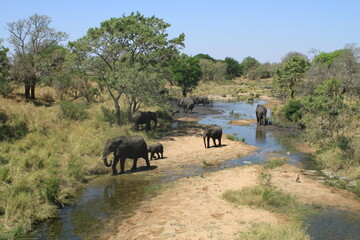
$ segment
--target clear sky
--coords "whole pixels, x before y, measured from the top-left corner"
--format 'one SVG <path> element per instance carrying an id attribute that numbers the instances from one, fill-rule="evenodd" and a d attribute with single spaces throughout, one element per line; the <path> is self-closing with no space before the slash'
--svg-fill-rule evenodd
<path id="1" fill-rule="evenodd" d="M 0 18 L 0 38 L 6 40 L 9 36 L 7 28 L 7 23 L 27 18 L 36 13 L 49 16 L 53 20 L 50 26 L 59 31 L 67 32 L 70 36 L 69 40 L 72 41 L 84 36 L 89 28 L 98 27 L 102 21 L 115 17 L 120 17 L 138 11 L 147 17 L 155 16 L 172 25 L 168 30 L 170 37 L 174 37 L 185 32 L 185 48 L 182 52 L 193 56 L 199 53 L 208 54 L 214 58 L 219 59 L 231 57 L 241 62 L 245 57 L 250 56 L 255 58 L 261 62 L 280 62 L 282 57 L 288 52 L 295 51 L 311 56 L 308 52 L 312 49 L 328 52 L 343 48 L 345 44 L 354 43 L 360 48 L 360 0 L 216 0 L 104 0 L 11 0 L 0 0 L 1 11 Z"/>

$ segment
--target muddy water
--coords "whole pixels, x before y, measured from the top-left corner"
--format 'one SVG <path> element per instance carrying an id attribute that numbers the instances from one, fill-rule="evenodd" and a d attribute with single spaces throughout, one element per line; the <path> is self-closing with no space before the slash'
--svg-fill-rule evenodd
<path id="1" fill-rule="evenodd" d="M 203 174 L 207 172 L 254 163 L 262 162 L 270 157 L 279 156 L 285 156 L 289 159 L 289 163 L 296 164 L 309 169 L 316 169 L 313 160 L 305 154 L 297 151 L 286 144 L 288 139 L 295 136 L 289 131 L 274 131 L 275 127 L 267 126 L 258 126 L 254 124 L 246 126 L 235 126 L 229 125 L 229 120 L 254 118 L 255 107 L 258 103 L 263 104 L 264 102 L 259 101 L 252 104 L 244 103 L 223 103 L 215 102 L 213 108 L 221 110 L 221 114 L 207 116 L 198 122 L 202 124 L 215 124 L 223 127 L 223 132 L 234 136 L 250 145 L 258 147 L 257 151 L 253 154 L 244 158 L 231 159 L 216 166 L 209 167 L 193 166 L 182 166 L 176 169 L 165 169 L 162 177 L 155 177 L 147 172 L 139 174 L 126 174 L 119 176 L 103 176 L 93 181 L 79 196 L 78 203 L 64 208 L 58 218 L 42 226 L 35 239 L 101 239 L 114 233 L 122 220 L 130 216 L 135 209 L 141 208 L 140 202 L 151 197 L 148 191 L 160 183 L 172 181 L 183 177 Z M 359 227 L 359 217 L 350 213 L 335 209 L 324 211 L 305 220 L 309 224 L 308 233 L 315 239 L 358 239 Z M 338 235 L 343 237 L 337 238 L 331 238 Z M 175 123 L 174 127 L 182 127 Z M 331 231 L 323 230 L 331 227 Z"/>

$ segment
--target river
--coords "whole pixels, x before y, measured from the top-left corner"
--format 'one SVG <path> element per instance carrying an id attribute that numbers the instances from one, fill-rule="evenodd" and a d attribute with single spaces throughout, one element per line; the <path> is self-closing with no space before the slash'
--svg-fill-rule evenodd
<path id="1" fill-rule="evenodd" d="M 208 115 L 198 122 L 202 124 L 215 124 L 223 127 L 223 132 L 234 136 L 250 145 L 255 146 L 259 149 L 249 156 L 242 158 L 228 160 L 214 167 L 184 166 L 180 169 L 166 171 L 162 177 L 127 174 L 121 177 L 102 176 L 92 181 L 79 195 L 78 200 L 74 205 L 64 207 L 59 217 L 42 225 L 34 239 L 98 239 L 102 236 L 110 235 L 117 231 L 118 226 L 122 219 L 129 217 L 136 208 L 140 207 L 139 203 L 143 200 L 151 198 L 147 190 L 161 182 L 169 182 L 183 177 L 203 174 L 210 171 L 217 171 L 228 168 L 254 163 L 260 163 L 266 160 L 270 154 L 277 156 L 285 156 L 289 158 L 289 163 L 298 165 L 307 169 L 317 169 L 312 158 L 308 155 L 299 151 L 288 145 L 287 139 L 297 137 L 290 131 L 277 131 L 275 127 L 252 124 L 245 126 L 234 126 L 229 124 L 229 120 L 254 118 L 255 109 L 258 103 L 264 104 L 264 101 L 258 100 L 253 103 L 238 102 L 232 103 L 214 102 L 212 108 L 220 110 L 222 114 Z M 356 214 L 335 209 L 323 209 L 318 214 L 309 216 L 305 220 L 308 226 L 308 232 L 312 239 L 320 240 L 325 239 L 360 239 L 360 213 Z M 174 127 L 182 127 L 175 124 Z"/>

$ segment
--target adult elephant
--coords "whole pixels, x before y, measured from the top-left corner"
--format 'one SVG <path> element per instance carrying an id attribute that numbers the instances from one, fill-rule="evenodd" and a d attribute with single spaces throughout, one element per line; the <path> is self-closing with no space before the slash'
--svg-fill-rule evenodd
<path id="1" fill-rule="evenodd" d="M 209 105 L 210 105 L 210 99 L 209 101 L 208 97 L 204 96 L 195 96 L 197 97 L 193 97 L 193 99 L 196 105 L 199 106 L 199 104 L 202 104 L 202 106 Z"/>
<path id="2" fill-rule="evenodd" d="M 215 148 L 217 146 L 221 146 L 222 128 L 217 126 L 213 126 L 206 129 L 205 130 L 203 134 L 203 139 L 205 147 L 206 148 L 210 148 L 209 141 L 210 143 L 210 137 L 211 139 L 212 137 Z M 215 139 L 216 140 L 218 140 L 219 144 L 220 145 L 216 145 Z M 205 138 L 207 141 L 207 146 L 206 143 Z"/>
<path id="3" fill-rule="evenodd" d="M 137 162 L 138 158 L 142 158 L 146 160 L 147 168 L 150 168 L 150 163 L 148 158 L 148 154 L 147 145 L 145 141 L 142 136 L 138 135 L 131 136 L 120 136 L 106 140 L 103 152 L 102 158 L 106 167 L 112 167 L 113 175 L 117 174 L 116 166 L 120 159 L 120 173 L 124 173 L 125 161 L 128 157 L 129 158 L 134 160 L 133 165 L 131 169 L 133 171 L 137 171 Z M 108 163 L 107 158 L 112 152 L 114 155 L 114 160 Z"/>
<path id="4" fill-rule="evenodd" d="M 257 124 L 260 124 L 260 126 L 263 122 L 263 125 L 266 125 L 266 119 L 267 109 L 262 105 L 258 104 L 256 108 L 256 112 Z"/>
<path id="5" fill-rule="evenodd" d="M 136 111 L 132 116 L 131 120 L 134 125 L 135 123 L 136 128 L 139 129 L 139 124 L 146 124 L 146 128 L 147 130 L 151 130 L 151 121 L 155 122 L 154 123 L 154 125 L 153 129 L 155 129 L 157 125 L 157 115 L 155 112 L 147 111 L 148 112 Z"/>
<path id="6" fill-rule="evenodd" d="M 195 105 L 195 103 L 191 97 L 184 97 L 179 100 L 179 107 L 182 107 L 184 112 L 187 113 L 191 113 Z"/>

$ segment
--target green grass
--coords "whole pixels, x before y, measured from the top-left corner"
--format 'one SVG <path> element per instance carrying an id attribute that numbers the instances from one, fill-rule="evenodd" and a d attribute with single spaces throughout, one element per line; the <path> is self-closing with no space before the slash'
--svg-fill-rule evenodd
<path id="1" fill-rule="evenodd" d="M 243 205 L 262 208 L 266 210 L 287 216 L 291 220 L 286 224 L 271 224 L 263 223 L 254 225 L 249 232 L 241 232 L 238 239 L 309 239 L 309 237 L 306 233 L 306 229 L 301 225 L 301 220 L 306 213 L 309 213 L 310 209 L 302 204 L 298 203 L 291 195 L 283 193 L 272 188 L 261 185 L 250 187 L 245 187 L 239 190 L 228 190 L 221 196 L 227 201 L 237 206 L 241 206 Z M 263 178 L 267 178 L 272 176 L 265 176 L 264 174 Z"/>
<path id="2" fill-rule="evenodd" d="M 254 225 L 249 232 L 243 232 L 239 233 L 236 239 L 247 240 L 257 240 L 261 239 L 265 240 L 277 240 L 281 239 L 302 240 L 309 240 L 310 238 L 305 229 L 301 224 L 292 222 L 288 224 L 279 224 L 259 223 Z"/>
<path id="3" fill-rule="evenodd" d="M 264 163 L 264 168 L 268 168 L 272 169 L 283 165 L 287 162 L 288 158 L 286 157 L 275 157 L 277 158 L 273 158 L 267 159 Z"/>

